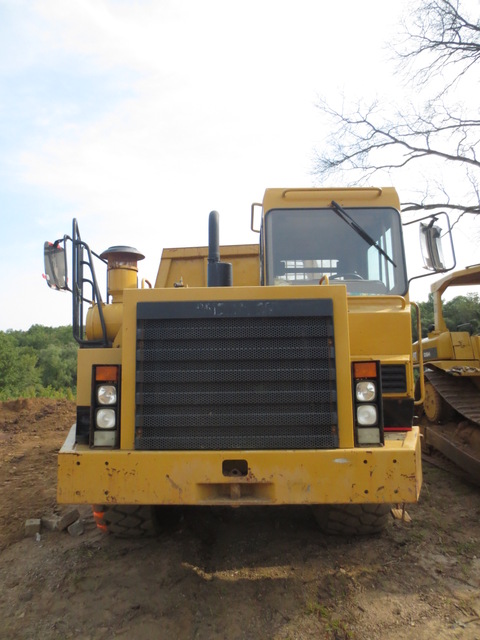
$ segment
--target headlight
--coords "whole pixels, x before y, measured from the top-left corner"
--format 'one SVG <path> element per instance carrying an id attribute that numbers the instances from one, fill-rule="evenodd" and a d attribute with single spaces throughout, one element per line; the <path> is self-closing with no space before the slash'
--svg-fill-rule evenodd
<path id="1" fill-rule="evenodd" d="M 116 442 L 116 431 L 95 431 L 94 438 L 93 442 L 94 446 L 105 447 L 114 447 Z"/>
<path id="2" fill-rule="evenodd" d="M 102 385 L 97 388 L 97 399 L 99 404 L 104 405 L 111 405 L 117 403 L 117 391 L 115 385 Z"/>
<path id="3" fill-rule="evenodd" d="M 368 428 L 363 428 L 359 429 L 357 434 L 358 444 L 362 444 L 366 445 L 371 444 L 379 444 L 381 441 L 380 432 L 380 428 L 370 427 Z"/>
<path id="4" fill-rule="evenodd" d="M 369 380 L 364 380 L 356 382 L 356 397 L 357 401 L 364 402 L 370 402 L 375 400 L 376 394 L 376 386 L 374 382 Z"/>
<path id="5" fill-rule="evenodd" d="M 114 409 L 99 409 L 96 414 L 96 424 L 97 428 L 102 429 L 110 429 L 115 428 L 116 424 L 116 415 Z"/>
<path id="6" fill-rule="evenodd" d="M 378 419 L 377 408 L 375 405 L 367 404 L 357 405 L 357 421 L 358 425 L 365 426 L 369 426 L 377 424 Z"/>

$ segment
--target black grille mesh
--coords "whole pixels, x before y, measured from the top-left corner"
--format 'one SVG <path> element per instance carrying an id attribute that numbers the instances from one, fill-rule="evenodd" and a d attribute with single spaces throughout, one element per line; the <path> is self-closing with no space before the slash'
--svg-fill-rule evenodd
<path id="1" fill-rule="evenodd" d="M 137 311 L 136 399 L 136 448 L 154 450 L 333 448 L 338 446 L 333 318 L 330 301 L 290 301 L 287 308 L 279 301 L 271 301 L 261 309 L 263 315 L 255 315 L 256 310 L 254 301 L 220 303 L 199 311 L 194 303 L 139 303 Z"/>
<path id="2" fill-rule="evenodd" d="M 406 368 L 404 364 L 396 365 L 388 365 L 382 364 L 381 368 L 382 393 L 405 393 L 407 389 Z"/>

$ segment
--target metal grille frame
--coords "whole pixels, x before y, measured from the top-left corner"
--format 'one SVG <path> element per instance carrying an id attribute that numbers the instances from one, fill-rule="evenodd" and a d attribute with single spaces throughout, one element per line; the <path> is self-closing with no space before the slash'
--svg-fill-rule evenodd
<path id="1" fill-rule="evenodd" d="M 142 302 L 137 303 L 135 446 L 136 450 L 206 450 L 321 449 L 338 447 L 338 428 L 333 303 L 330 299 Z"/>

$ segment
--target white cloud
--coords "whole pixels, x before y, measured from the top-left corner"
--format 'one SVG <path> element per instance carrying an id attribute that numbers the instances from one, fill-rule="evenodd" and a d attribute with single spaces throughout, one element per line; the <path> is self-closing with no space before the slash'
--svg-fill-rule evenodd
<path id="1" fill-rule="evenodd" d="M 221 214 L 221 242 L 228 243 L 258 241 L 249 230 L 250 205 L 268 186 L 307 186 L 313 182 L 310 174 L 313 149 L 326 135 L 314 103 L 318 94 L 335 95 L 340 87 L 346 95 L 372 94 L 395 86 L 391 71 L 383 61 L 383 47 L 403 6 L 378 0 L 340 0 L 335 2 L 268 0 L 234 3 L 217 0 L 141 1 L 83 0 L 40 0 L 11 8 L 10 26 L 20 35 L 14 52 L 12 42 L 4 42 L 0 77 L 16 77 L 27 83 L 44 82 L 49 91 L 31 94 L 18 111 L 18 139 L 14 151 L 0 159 L 0 166 L 15 167 L 15 178 L 32 200 L 37 199 L 30 227 L 18 234 L 15 242 L 37 244 L 40 255 L 43 239 L 54 239 L 70 231 L 70 217 L 78 217 L 83 237 L 99 252 L 112 244 L 132 244 L 149 256 L 141 265 L 142 275 L 154 280 L 162 246 L 206 245 L 208 212 L 215 207 Z M 29 326 L 28 321 L 49 324 L 47 310 L 30 312 L 11 310 L 7 325 Z M 29 267 L 35 276 L 24 275 L 25 299 L 38 299 L 38 263 Z M 0 173 L 0 190 L 7 177 Z M 37 238 L 40 229 L 47 237 Z M 33 135 L 24 135 L 33 126 Z"/>

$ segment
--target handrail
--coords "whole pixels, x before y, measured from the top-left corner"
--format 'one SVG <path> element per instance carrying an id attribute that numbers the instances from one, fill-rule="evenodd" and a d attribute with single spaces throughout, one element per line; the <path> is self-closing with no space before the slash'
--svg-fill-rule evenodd
<path id="1" fill-rule="evenodd" d="M 420 394 L 420 399 L 414 399 L 414 405 L 417 406 L 423 404 L 425 397 L 424 371 L 423 350 L 421 342 L 422 340 L 421 315 L 419 305 L 415 302 L 411 302 L 411 305 L 416 308 L 417 318 L 417 357 L 419 368 Z"/>
<path id="2" fill-rule="evenodd" d="M 95 272 L 93 261 L 93 255 L 105 263 L 107 262 L 90 250 L 89 246 L 81 240 L 77 220 L 73 218 L 72 229 L 72 294 L 73 298 L 72 311 L 72 320 L 73 336 L 78 343 L 83 346 L 95 346 L 99 345 L 108 346 L 107 330 L 103 310 L 103 303 Z M 97 340 L 86 340 L 84 337 L 84 323 L 83 318 L 84 314 L 83 303 L 86 302 L 97 305 L 102 332 L 102 338 Z M 90 284 L 92 288 L 92 301 L 84 296 L 84 283 Z M 88 267 L 91 275 L 91 280 L 83 276 L 83 267 Z M 87 251 L 87 259 L 83 259 L 83 250 Z"/>

